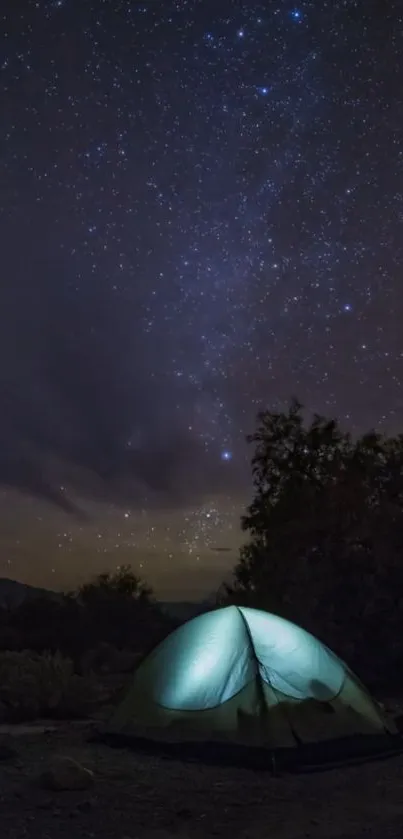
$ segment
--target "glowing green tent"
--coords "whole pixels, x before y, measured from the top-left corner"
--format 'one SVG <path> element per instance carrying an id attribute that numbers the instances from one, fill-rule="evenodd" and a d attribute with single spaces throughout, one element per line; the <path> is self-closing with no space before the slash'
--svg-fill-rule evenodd
<path id="1" fill-rule="evenodd" d="M 214 744 L 215 748 L 227 744 L 273 750 L 286 749 L 289 753 L 307 745 L 322 744 L 322 754 L 334 742 L 364 742 L 376 751 L 376 743 L 400 740 L 393 723 L 385 718 L 380 708 L 344 663 L 314 637 L 299 627 L 277 616 L 249 608 L 230 606 L 201 615 L 183 625 L 164 640 L 138 667 L 129 691 L 109 722 L 108 732 L 125 738 L 175 744 L 176 749 L 186 744 Z"/>

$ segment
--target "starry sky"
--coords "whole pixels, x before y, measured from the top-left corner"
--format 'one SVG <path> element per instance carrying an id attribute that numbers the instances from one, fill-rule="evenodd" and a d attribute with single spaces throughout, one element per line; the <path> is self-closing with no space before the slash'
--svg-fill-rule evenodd
<path id="1" fill-rule="evenodd" d="M 373 426 L 389 434 L 402 430 L 403 312 L 403 8 L 400 2 L 257 2 L 250 0 L 5 0 L 0 11 L 0 232 L 2 263 L 0 290 L 0 484 L 0 574 L 43 584 L 67 585 L 95 571 L 130 561 L 164 596 L 198 596 L 215 589 L 233 563 L 240 540 L 239 517 L 250 496 L 250 455 L 245 439 L 260 408 L 281 408 L 295 394 L 309 410 L 336 416 L 355 433 Z"/>

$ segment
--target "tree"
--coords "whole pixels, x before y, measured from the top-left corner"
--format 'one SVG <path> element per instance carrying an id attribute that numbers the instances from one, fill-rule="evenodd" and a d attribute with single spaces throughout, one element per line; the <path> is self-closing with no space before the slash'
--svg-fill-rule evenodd
<path id="1" fill-rule="evenodd" d="M 100 574 L 93 580 L 82 585 L 77 592 L 78 599 L 85 605 L 90 605 L 105 600 L 126 598 L 130 601 L 134 600 L 146 605 L 150 605 L 154 602 L 154 598 L 152 590 L 147 584 L 134 574 L 129 566 L 119 566 L 115 572 L 105 572 Z"/>
<path id="2" fill-rule="evenodd" d="M 361 656 L 365 645 L 381 650 L 386 634 L 389 639 L 402 635 L 403 566 L 402 561 L 403 532 L 401 511 L 403 507 L 403 437 L 384 438 L 372 431 L 355 440 L 340 428 L 336 420 L 315 415 L 309 424 L 304 423 L 302 404 L 293 399 L 288 410 L 282 413 L 266 412 L 259 414 L 256 432 L 247 439 L 255 448 L 252 463 L 254 497 L 242 521 L 242 527 L 248 538 L 234 571 L 234 583 L 226 589 L 225 596 L 233 601 L 247 603 L 274 611 L 299 622 L 318 634 L 351 659 Z"/>
<path id="3" fill-rule="evenodd" d="M 162 613 L 155 599 L 151 588 L 131 571 L 130 566 L 122 566 L 114 572 L 106 572 L 99 575 L 93 580 L 80 587 L 74 596 L 84 611 L 89 641 L 86 645 L 92 647 L 102 642 L 106 642 L 120 649 L 134 649 L 143 651 L 152 646 L 168 631 L 168 621 Z"/>

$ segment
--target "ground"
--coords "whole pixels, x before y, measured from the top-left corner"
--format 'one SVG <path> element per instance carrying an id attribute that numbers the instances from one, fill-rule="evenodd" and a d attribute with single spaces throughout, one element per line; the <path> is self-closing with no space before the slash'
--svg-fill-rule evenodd
<path id="1" fill-rule="evenodd" d="M 401 839 L 403 823 L 403 757 L 305 775 L 285 775 L 277 777 L 265 772 L 206 766 L 141 755 L 88 742 L 90 730 L 87 724 L 59 724 L 54 731 L 44 731 L 43 727 L 9 732 L 6 740 L 14 745 L 17 756 L 0 763 L 0 834 L 3 839 L 144 839 L 227 837 L 231 839 L 369 839 Z M 69 755 L 95 772 L 95 783 L 89 791 L 51 793 L 41 788 L 38 778 L 52 757 L 58 755 Z"/>

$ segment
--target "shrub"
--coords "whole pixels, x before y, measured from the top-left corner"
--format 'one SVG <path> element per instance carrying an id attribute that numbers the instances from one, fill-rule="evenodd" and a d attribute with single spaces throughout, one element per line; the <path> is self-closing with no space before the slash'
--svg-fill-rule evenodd
<path id="1" fill-rule="evenodd" d="M 76 718 L 88 716 L 94 707 L 101 699 L 101 690 L 92 677 L 75 674 L 72 661 L 62 657 L 59 653 L 42 655 L 29 651 L 0 653 L 0 701 L 6 708 L 10 720 L 31 720 L 38 717 L 65 718 Z"/>
<path id="2" fill-rule="evenodd" d="M 7 622 L 2 628 L 0 643 L 2 649 L 12 649 L 22 651 L 28 648 L 39 653 L 46 651 L 53 653 L 60 651 L 63 655 L 74 658 L 81 652 L 85 628 L 83 611 L 80 606 L 72 597 L 64 596 L 57 597 L 37 596 L 28 598 L 15 608 L 9 612 Z M 4 639 L 4 630 L 8 630 Z"/>
<path id="3" fill-rule="evenodd" d="M 85 634 L 86 644 L 86 651 L 91 650 L 104 643 L 119 650 L 129 650 L 142 653 L 150 649 L 172 630 L 172 623 L 159 607 L 149 587 L 133 573 L 129 566 L 123 566 L 115 572 L 100 574 L 92 581 L 84 585 L 72 595 L 71 599 L 79 605 L 85 618 L 85 632 L 81 631 L 81 639 Z"/>
<path id="4" fill-rule="evenodd" d="M 98 646 L 85 652 L 81 658 L 79 664 L 81 673 L 111 674 L 128 673 L 133 672 L 138 661 L 140 655 L 128 650 L 120 650 L 106 642 L 101 642 Z"/>

